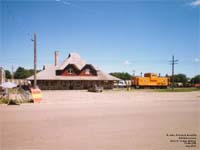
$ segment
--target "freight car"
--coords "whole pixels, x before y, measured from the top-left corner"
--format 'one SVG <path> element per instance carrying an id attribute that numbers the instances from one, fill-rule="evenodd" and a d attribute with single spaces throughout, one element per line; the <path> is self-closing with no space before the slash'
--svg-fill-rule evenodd
<path id="1" fill-rule="evenodd" d="M 167 88 L 170 84 L 170 79 L 167 77 L 161 77 L 156 75 L 158 74 L 152 73 L 146 73 L 145 72 L 144 77 L 142 77 L 136 76 L 132 78 L 132 86 L 136 88 Z"/>

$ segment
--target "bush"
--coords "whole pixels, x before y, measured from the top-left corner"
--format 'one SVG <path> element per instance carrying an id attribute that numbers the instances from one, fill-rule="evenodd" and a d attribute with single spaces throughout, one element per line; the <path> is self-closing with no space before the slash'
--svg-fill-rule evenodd
<path id="1" fill-rule="evenodd" d="M 11 100 L 13 99 L 9 100 L 10 101 L 6 104 L 11 105 L 19 105 L 19 103 L 17 103 L 17 100 Z"/>
<path id="2" fill-rule="evenodd" d="M 13 105 L 18 105 L 20 103 L 33 103 L 33 100 L 25 99 L 27 100 L 18 100 L 10 99 L 10 100 L 7 98 L 0 98 L 0 104 L 4 104 Z"/>
<path id="3" fill-rule="evenodd" d="M 6 98 L 0 98 L 0 104 L 7 104 L 8 103 L 8 99 Z"/>

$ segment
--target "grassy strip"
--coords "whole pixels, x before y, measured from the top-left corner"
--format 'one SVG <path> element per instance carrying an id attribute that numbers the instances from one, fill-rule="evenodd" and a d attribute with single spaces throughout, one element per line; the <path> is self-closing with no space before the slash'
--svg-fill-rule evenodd
<path id="1" fill-rule="evenodd" d="M 174 90 L 173 90 L 169 88 L 170 89 L 155 89 L 152 91 L 161 92 L 187 92 L 200 91 L 200 88 L 174 88 Z"/>
<path id="2" fill-rule="evenodd" d="M 196 88 L 192 87 L 193 88 L 174 88 L 174 90 L 172 91 L 172 89 L 171 88 L 165 89 L 151 89 L 147 88 L 141 89 L 136 89 L 132 88 L 128 90 L 126 89 L 128 88 L 116 88 L 112 90 L 103 90 L 106 91 L 113 91 L 117 92 L 124 91 L 131 91 L 129 92 L 134 91 L 149 92 L 186 92 L 200 91 L 200 88 Z"/>
<path id="3" fill-rule="evenodd" d="M 8 99 L 4 98 L 0 98 L 0 104 L 7 104 L 8 103 Z"/>
<path id="4" fill-rule="evenodd" d="M 33 103 L 33 100 L 18 100 L 10 99 L 10 100 L 7 98 L 0 98 L 0 104 L 6 104 L 15 105 L 23 103 Z"/>

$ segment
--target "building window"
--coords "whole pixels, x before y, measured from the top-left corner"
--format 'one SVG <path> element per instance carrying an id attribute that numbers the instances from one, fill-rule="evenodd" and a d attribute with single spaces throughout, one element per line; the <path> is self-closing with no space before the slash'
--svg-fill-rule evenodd
<path id="1" fill-rule="evenodd" d="M 86 69 L 85 72 L 85 74 L 89 75 L 90 73 L 90 69 Z"/>
<path id="2" fill-rule="evenodd" d="M 49 86 L 49 82 L 47 81 L 45 81 L 45 86 Z"/>
<path id="3" fill-rule="evenodd" d="M 73 74 L 73 69 L 71 68 L 69 68 L 68 71 L 69 74 Z"/>

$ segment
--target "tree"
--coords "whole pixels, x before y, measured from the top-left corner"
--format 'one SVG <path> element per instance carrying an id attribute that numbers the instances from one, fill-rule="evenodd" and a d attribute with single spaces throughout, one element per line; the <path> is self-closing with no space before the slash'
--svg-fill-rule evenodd
<path id="1" fill-rule="evenodd" d="M 27 75 L 27 74 L 26 70 L 22 67 L 18 67 L 15 73 L 14 74 L 14 78 L 17 79 L 25 79 Z"/>
<path id="2" fill-rule="evenodd" d="M 24 67 L 18 67 L 15 73 L 14 74 L 14 78 L 17 79 L 24 79 L 29 77 L 34 74 L 34 70 L 32 69 L 28 69 L 30 70 L 26 69 L 22 68 Z"/>
<path id="3" fill-rule="evenodd" d="M 11 74 L 9 70 L 5 70 L 5 73 L 6 79 L 11 79 Z"/>
<path id="4" fill-rule="evenodd" d="M 109 74 L 123 80 L 130 80 L 132 77 L 129 73 L 125 72 L 113 72 L 115 73 L 111 73 Z"/>
<path id="5" fill-rule="evenodd" d="M 178 75 L 174 75 L 174 82 L 179 82 L 184 84 L 185 85 L 187 83 L 188 79 L 186 75 L 184 74 L 176 74 Z"/>
<path id="6" fill-rule="evenodd" d="M 191 79 L 191 82 L 192 84 L 196 84 L 200 83 L 200 74 L 198 75 L 197 75 Z"/>

